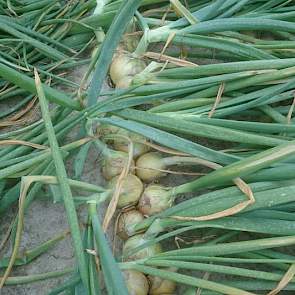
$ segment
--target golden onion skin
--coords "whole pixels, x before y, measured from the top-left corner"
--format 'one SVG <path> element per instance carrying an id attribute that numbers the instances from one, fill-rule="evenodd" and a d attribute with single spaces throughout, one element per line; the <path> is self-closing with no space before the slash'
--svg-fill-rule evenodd
<path id="1" fill-rule="evenodd" d="M 162 160 L 161 154 L 157 152 L 150 152 L 145 154 L 144 154 L 137 159 L 136 164 L 136 175 L 145 182 L 151 182 L 156 179 L 166 175 L 166 173 L 158 170 L 164 170 L 167 168 L 166 167 Z"/>
<path id="2" fill-rule="evenodd" d="M 102 167 L 102 173 L 103 177 L 107 180 L 109 180 L 121 174 L 123 170 L 127 165 L 128 164 L 129 156 L 127 153 L 116 151 L 116 153 L 112 154 L 110 157 L 106 157 L 103 162 Z M 132 159 L 131 167 L 134 167 L 134 162 Z"/>
<path id="3" fill-rule="evenodd" d="M 136 176 L 132 174 L 128 174 L 122 181 L 122 184 L 120 192 L 120 196 L 117 204 L 118 208 L 122 208 L 133 205 L 137 204 L 139 200 L 143 190 L 143 185 L 140 179 Z M 110 181 L 109 186 L 113 189 L 114 189 L 119 178 L 119 176 L 115 177 Z"/>
<path id="4" fill-rule="evenodd" d="M 113 82 L 116 86 L 116 88 L 128 88 L 130 85 L 134 76 L 139 73 L 145 69 L 146 65 L 144 61 L 131 55 L 130 53 L 119 50 L 115 55 L 111 64 L 110 69 L 110 76 Z"/>
<path id="5" fill-rule="evenodd" d="M 159 277 L 151 276 L 148 277 L 148 278 L 150 282 L 150 287 L 149 294 L 152 295 L 156 295 L 171 294 L 175 291 L 176 287 L 176 283 L 172 281 L 163 279 Z"/>
<path id="6" fill-rule="evenodd" d="M 160 244 L 158 243 L 154 244 L 143 249 L 131 255 L 126 256 L 131 250 L 136 248 L 142 244 L 146 242 L 143 237 L 145 236 L 142 234 L 138 234 L 131 237 L 127 240 L 126 241 L 123 247 L 123 256 L 125 256 L 127 261 L 131 261 L 135 260 L 140 259 L 151 257 L 162 252 L 162 248 Z"/>
<path id="7" fill-rule="evenodd" d="M 147 295 L 149 290 L 149 286 L 147 278 L 140 272 L 133 270 L 124 270 L 123 273 L 127 289 L 128 289 L 129 295 Z"/>
<path id="8" fill-rule="evenodd" d="M 120 238 L 124 240 L 127 240 L 131 235 L 132 237 L 132 227 L 136 225 L 138 223 L 144 220 L 144 216 L 137 210 L 129 210 L 131 211 L 123 212 L 120 216 L 118 222 L 118 228 L 117 233 Z"/>
<path id="9" fill-rule="evenodd" d="M 169 190 L 168 192 L 167 189 L 159 185 L 150 185 L 146 187 L 139 200 L 138 206 L 138 210 L 144 215 L 146 216 L 150 216 L 161 212 L 171 207 L 173 201 Z"/>

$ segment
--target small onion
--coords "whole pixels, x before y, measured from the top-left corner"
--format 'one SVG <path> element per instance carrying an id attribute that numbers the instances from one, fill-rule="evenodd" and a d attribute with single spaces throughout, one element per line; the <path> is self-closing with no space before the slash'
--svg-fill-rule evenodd
<path id="1" fill-rule="evenodd" d="M 136 158 L 150 150 L 150 147 L 147 145 L 140 142 L 145 142 L 145 138 L 142 136 L 132 132 L 126 131 L 128 130 L 121 129 L 118 135 L 125 136 L 123 137 L 118 136 L 118 137 L 114 139 L 114 144 L 113 144 L 115 149 L 120 151 L 127 152 L 128 154 L 129 148 L 129 142 L 127 138 L 128 136 L 133 143 L 133 157 Z"/>
<path id="2" fill-rule="evenodd" d="M 132 174 L 128 174 L 122 181 L 122 183 L 119 200 L 118 201 L 118 207 L 121 208 L 137 204 L 143 190 L 143 185 L 139 178 Z M 119 176 L 117 176 L 110 181 L 109 186 L 114 189 L 118 180 Z"/>
<path id="3" fill-rule="evenodd" d="M 131 83 L 134 76 L 144 70 L 146 66 L 145 62 L 138 58 L 134 57 L 129 53 L 118 51 L 115 55 L 113 59 L 112 63 L 110 67 L 110 76 L 117 88 L 128 88 Z"/>
<path id="4" fill-rule="evenodd" d="M 162 160 L 161 154 L 156 152 L 150 152 L 140 156 L 136 162 L 136 168 L 137 166 L 136 172 L 137 176 L 145 182 L 150 182 L 158 178 L 166 175 L 166 173 L 158 170 L 163 170 L 167 169 L 165 164 Z"/>
<path id="5" fill-rule="evenodd" d="M 105 157 L 102 166 L 102 175 L 103 175 L 105 179 L 109 180 L 116 176 L 120 174 L 126 166 L 128 162 L 129 158 L 128 154 L 124 152 L 117 151 L 115 152 L 111 152 L 111 154 Z M 134 163 L 132 160 L 131 167 L 134 167 Z"/>
<path id="6" fill-rule="evenodd" d="M 149 276 L 150 285 L 150 289 L 149 294 L 153 295 L 157 295 L 170 294 L 174 292 L 176 288 L 176 283 L 173 281 L 168 280 L 158 277 L 153 276 Z"/>
<path id="7" fill-rule="evenodd" d="M 135 210 L 131 210 L 121 214 L 118 221 L 118 229 L 117 233 L 123 240 L 127 240 L 130 236 L 132 236 L 133 231 L 133 227 L 144 219 L 144 217 L 139 211 Z"/>
<path id="8" fill-rule="evenodd" d="M 138 208 L 139 211 L 144 215 L 150 216 L 161 212 L 170 207 L 171 207 L 173 200 L 171 193 L 171 191 L 166 188 L 159 185 L 151 185 L 147 186 L 142 195 L 139 201 Z"/>
<path id="9" fill-rule="evenodd" d="M 118 133 L 120 130 L 120 128 L 119 127 L 107 124 L 102 124 L 98 126 L 97 125 L 96 131 L 97 135 L 98 133 L 100 137 L 103 137 L 109 135 Z"/>
<path id="10" fill-rule="evenodd" d="M 127 290 L 128 288 L 129 295 L 147 295 L 149 290 L 149 286 L 147 278 L 140 272 L 133 270 L 126 270 L 122 272 L 125 279 Z"/>
<path id="11" fill-rule="evenodd" d="M 146 258 L 151 257 L 162 252 L 162 248 L 160 244 L 158 243 L 148 246 L 141 250 L 131 255 L 127 255 L 131 250 L 136 248 L 146 242 L 146 241 L 143 234 L 139 234 L 129 238 L 125 243 L 123 247 L 123 256 L 127 257 L 127 260 L 131 261 L 133 260 L 142 259 Z"/>

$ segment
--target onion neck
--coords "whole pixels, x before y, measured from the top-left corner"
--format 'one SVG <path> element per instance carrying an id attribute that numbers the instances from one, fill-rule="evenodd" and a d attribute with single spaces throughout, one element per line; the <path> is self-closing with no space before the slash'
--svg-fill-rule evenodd
<path id="1" fill-rule="evenodd" d="M 134 53 L 137 56 L 142 56 L 147 50 L 150 43 L 165 41 L 170 37 L 168 36 L 174 32 L 175 31 L 171 30 L 168 26 L 164 26 L 156 29 L 151 30 L 147 29 L 144 32 L 144 34 L 140 40 L 140 41 Z"/>
<path id="2" fill-rule="evenodd" d="M 169 218 L 156 218 L 148 228 L 144 235 L 144 239 L 146 240 L 150 240 L 156 238 L 160 233 L 164 231 L 168 228 L 172 226 L 175 226 L 175 223 L 179 223 L 182 221 L 177 221 L 173 219 Z"/>
<path id="3" fill-rule="evenodd" d="M 205 160 L 199 159 L 195 157 L 179 156 L 171 156 L 173 157 L 168 157 L 164 158 L 161 160 L 166 166 L 181 165 L 201 165 L 208 166 L 209 164 L 209 162 Z"/>
<path id="4" fill-rule="evenodd" d="M 111 157 L 114 152 L 113 150 L 109 149 L 109 148 L 106 143 L 105 143 L 98 139 L 95 139 L 94 142 L 95 145 L 104 157 Z"/>

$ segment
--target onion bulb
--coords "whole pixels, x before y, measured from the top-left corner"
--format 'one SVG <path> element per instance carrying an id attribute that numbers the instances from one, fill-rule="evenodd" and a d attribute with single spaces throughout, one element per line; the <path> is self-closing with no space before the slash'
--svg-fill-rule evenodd
<path id="1" fill-rule="evenodd" d="M 109 135 L 118 133 L 120 130 L 120 128 L 116 126 L 108 124 L 102 124 L 98 126 L 97 125 L 96 132 L 100 137 L 104 137 Z"/>
<path id="2" fill-rule="evenodd" d="M 112 151 L 105 156 L 104 159 L 102 166 L 102 174 L 106 180 L 109 180 L 116 176 L 120 174 L 127 165 L 129 160 L 129 156 L 127 153 L 118 151 L 114 152 Z M 131 167 L 134 167 L 134 163 L 132 160 Z"/>
<path id="3" fill-rule="evenodd" d="M 135 210 L 129 210 L 131 211 L 123 212 L 120 216 L 118 222 L 118 230 L 117 232 L 118 236 L 124 240 L 127 240 L 131 235 L 132 237 L 134 231 L 133 229 L 136 224 L 140 222 L 144 219 L 144 217 L 139 211 Z"/>
<path id="4" fill-rule="evenodd" d="M 133 157 L 136 158 L 150 150 L 150 147 L 143 143 L 146 141 L 144 137 L 135 133 L 127 131 L 128 130 L 122 129 L 121 129 L 119 133 L 120 136 L 116 137 L 114 141 L 113 145 L 115 149 L 120 151 L 127 152 L 128 154 L 129 148 L 129 142 L 128 137 L 133 143 Z"/>
<path id="5" fill-rule="evenodd" d="M 133 174 L 129 174 L 122 180 L 122 184 L 120 192 L 120 196 L 117 204 L 119 208 L 121 208 L 137 204 L 143 190 L 143 185 L 140 179 L 134 175 Z M 112 179 L 109 184 L 109 188 L 115 189 L 115 187 L 118 181 L 119 176 L 117 176 Z"/>
<path id="6" fill-rule="evenodd" d="M 166 175 L 167 173 L 162 170 L 168 170 L 169 166 L 180 165 L 205 165 L 209 162 L 203 161 L 199 159 L 194 157 L 184 156 L 178 156 L 162 157 L 161 153 L 157 152 L 149 152 L 139 157 L 136 162 L 136 172 L 137 176 L 141 178 L 145 182 L 150 182 L 158 178 Z"/>
<path id="7" fill-rule="evenodd" d="M 158 178 L 166 175 L 167 174 L 159 170 L 163 170 L 167 169 L 165 163 L 161 160 L 163 159 L 160 153 L 156 152 L 150 152 L 145 154 L 144 154 L 137 159 L 136 164 L 136 172 L 137 176 L 145 182 L 150 182 Z"/>
<path id="8" fill-rule="evenodd" d="M 144 70 L 146 66 L 145 62 L 140 59 L 133 56 L 130 53 L 119 50 L 115 55 L 111 64 L 110 69 L 110 76 L 112 80 L 116 86 L 116 88 L 128 88 L 130 85 L 134 76 Z"/>
<path id="9" fill-rule="evenodd" d="M 149 294 L 153 295 L 157 295 L 170 294 L 174 292 L 176 288 L 176 283 L 173 281 L 167 280 L 160 277 L 154 276 L 148 276 L 148 278 L 150 282 L 150 287 Z"/>
<path id="10" fill-rule="evenodd" d="M 149 257 L 153 257 L 153 256 L 162 252 L 162 248 L 160 244 L 156 243 L 150 246 L 148 246 L 141 250 L 136 252 L 136 253 L 129 255 L 128 253 L 134 249 L 145 243 L 146 241 L 143 234 L 137 234 L 137 235 L 130 237 L 125 243 L 123 247 L 123 252 L 122 250 L 123 255 L 126 259 L 127 260 L 131 261 L 132 260 L 144 259 Z"/>
<path id="11" fill-rule="evenodd" d="M 171 207 L 173 200 L 172 196 L 171 191 L 166 188 L 159 185 L 151 185 L 147 186 L 142 195 L 139 201 L 138 208 L 139 211 L 144 215 L 150 216 L 161 212 L 170 207 Z"/>
<path id="12" fill-rule="evenodd" d="M 122 272 L 125 279 L 126 286 L 128 290 L 129 295 L 147 295 L 149 290 L 149 286 L 148 281 L 144 274 L 140 272 L 133 270 L 126 270 Z"/>

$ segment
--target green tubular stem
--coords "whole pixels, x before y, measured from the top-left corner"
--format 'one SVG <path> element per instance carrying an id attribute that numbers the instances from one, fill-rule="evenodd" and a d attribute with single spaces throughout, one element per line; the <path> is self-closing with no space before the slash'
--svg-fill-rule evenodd
<path id="1" fill-rule="evenodd" d="M 295 66 L 295 58 L 279 60 L 281 59 L 250 61 L 244 62 L 245 61 L 237 62 L 223 63 L 215 64 L 201 65 L 197 67 L 177 68 L 167 69 L 162 71 L 157 74 L 157 76 L 162 77 L 174 78 L 175 77 L 184 79 L 185 78 L 195 78 L 200 76 L 204 76 L 221 74 L 225 74 L 244 71 L 253 70 L 281 69 L 286 67 Z"/>
<path id="2" fill-rule="evenodd" d="M 90 290 L 91 294 L 96 295 L 96 294 L 99 295 L 102 293 L 100 291 L 101 289 L 99 285 L 98 275 L 98 271 L 96 267 L 95 260 L 95 256 L 91 255 L 88 258 L 89 262 L 88 260 L 90 279 Z M 89 223 L 87 230 L 87 249 L 95 249 L 93 231 L 91 225 L 91 220 L 92 219 L 88 218 L 88 225 Z"/>
<path id="3" fill-rule="evenodd" d="M 20 191 L 20 186 L 21 186 L 20 182 L 19 182 L 5 193 L 1 199 L 0 202 L 0 213 L 4 213 L 11 205 L 19 199 Z M 51 166 L 51 159 L 45 159 L 45 161 L 43 161 L 37 164 L 36 168 L 31 171 L 29 175 L 38 175 L 48 169 L 46 168 Z M 29 193 L 29 194 L 33 194 L 34 189 L 31 189 Z M 41 185 L 34 184 L 39 187 Z M 29 198 L 25 199 L 28 200 Z M 40 189 L 36 190 L 39 191 L 39 190 Z"/>
<path id="4" fill-rule="evenodd" d="M 167 131 L 177 132 L 178 133 L 204 137 L 207 138 L 219 139 L 225 141 L 231 141 L 249 144 L 259 145 L 274 146 L 284 143 L 286 141 L 282 140 L 273 138 L 240 131 L 236 131 L 231 129 L 217 126 L 206 125 L 201 123 L 193 122 L 187 122 L 183 120 L 175 115 L 171 114 L 171 116 L 159 115 L 146 112 L 129 109 L 127 109 L 115 113 L 116 115 L 127 119 L 131 118 L 136 121 L 150 125 L 154 127 L 163 129 Z"/>
<path id="5" fill-rule="evenodd" d="M 28 96 L 24 99 L 23 99 L 12 107 L 7 110 L 8 111 L 2 112 L 1 111 L 0 118 L 0 119 L 4 118 L 19 110 L 19 109 L 31 100 L 32 100 L 33 96 L 31 95 Z"/>
<path id="6" fill-rule="evenodd" d="M 248 77 L 254 76 L 258 74 L 257 71 L 246 71 L 242 72 L 238 72 L 226 74 L 216 75 L 213 76 L 194 79 L 179 80 L 173 81 L 169 83 L 163 83 L 152 85 L 147 85 L 139 87 L 131 93 L 137 94 L 149 92 L 153 93 L 154 92 L 156 93 L 164 91 L 169 91 L 182 88 L 185 89 L 189 87 L 199 87 L 207 84 L 214 83 L 223 83 L 221 82 L 227 83 L 231 81 L 237 80 Z"/>
<path id="7" fill-rule="evenodd" d="M 293 185 L 289 187 L 284 187 L 270 190 L 263 192 L 259 192 L 255 194 L 255 203 L 248 207 L 244 209 L 243 213 L 244 212 L 257 209 L 274 207 L 273 206 L 291 202 L 295 201 L 292 195 L 295 188 Z M 196 216 L 196 217 L 205 215 L 222 211 L 232 207 L 244 201 L 245 201 L 245 196 L 238 196 L 234 197 L 231 197 L 224 199 L 224 203 L 219 199 L 214 201 L 214 203 L 209 202 L 198 208 L 194 207 L 190 207 L 190 208 L 184 211 L 178 211 L 176 215 L 183 216 Z M 279 200 L 275 200 L 278 195 L 282 198 Z M 177 207 L 174 209 L 177 210 Z M 290 194 L 288 193 L 290 190 Z"/>
<path id="8" fill-rule="evenodd" d="M 1 63 L 0 64 L 0 76 L 9 81 L 13 83 L 21 88 L 30 92 L 33 94 L 37 94 L 36 87 L 33 79 Z M 71 99 L 64 93 L 60 91 L 54 89 L 46 85 L 43 85 L 44 90 L 47 97 L 50 101 L 69 108 L 77 110 L 81 109 L 79 102 Z"/>
<path id="9" fill-rule="evenodd" d="M 80 274 L 84 287 L 88 290 L 89 287 L 88 274 L 85 256 L 82 243 L 78 219 L 77 214 L 74 203 L 71 190 L 67 180 L 67 174 L 57 140 L 52 123 L 45 95 L 37 71 L 35 73 L 36 87 L 41 109 L 42 115 L 44 121 L 48 136 L 48 138 L 52 152 L 52 156 L 56 169 L 56 173 L 61 191 L 63 195 L 64 204 L 66 211 L 69 224 L 71 232 L 76 256 Z"/>
<path id="10" fill-rule="evenodd" d="M 127 253 L 127 255 L 131 255 L 147 247 L 155 244 L 169 238 L 174 237 L 189 231 L 206 228 L 207 229 L 213 228 L 220 229 L 224 229 L 234 231 L 238 231 L 258 233 L 269 234 L 273 236 L 280 235 L 293 235 L 295 232 L 294 227 L 294 223 L 288 220 L 268 219 L 258 218 L 255 216 L 251 218 L 249 215 L 249 218 L 239 217 L 228 217 L 211 221 L 178 221 L 174 219 L 159 219 L 154 222 L 145 233 L 146 242 L 139 246 L 132 249 L 131 253 Z M 158 234 L 165 231 L 169 231 L 161 235 Z M 199 209 L 202 211 L 203 207 Z M 210 243 L 206 244 L 210 246 Z"/>
<path id="11" fill-rule="evenodd" d="M 62 276 L 67 275 L 75 271 L 74 270 L 73 268 L 68 268 L 63 270 L 50 272 L 39 274 L 24 276 L 13 277 L 9 277 L 6 281 L 4 286 L 14 285 L 23 284 L 27 284 L 35 282 L 42 280 L 50 279 Z"/>
<path id="12" fill-rule="evenodd" d="M 9 23 L 0 18 L 1 29 L 17 38 L 21 39 L 24 42 L 29 44 L 33 46 L 39 50 L 45 55 L 50 58 L 57 60 L 62 60 L 69 57 L 50 46 L 35 39 L 15 29 L 11 22 Z"/>
<path id="13" fill-rule="evenodd" d="M 269 95 L 266 95 L 249 102 L 245 103 L 242 105 L 222 110 L 217 110 L 215 116 L 218 117 L 227 116 L 231 114 L 236 114 L 239 112 L 247 110 L 256 107 L 266 113 L 277 122 L 280 123 L 286 122 L 286 119 L 280 114 L 276 111 L 271 108 L 267 103 L 271 103 L 275 99 L 279 101 L 288 99 L 292 98 L 290 91 L 286 91 L 295 86 L 295 80 L 293 79 L 288 82 L 277 88 L 274 92 L 270 98 Z"/>
<path id="14" fill-rule="evenodd" d="M 100 259 L 105 282 L 107 287 L 108 292 L 118 295 L 120 294 L 124 295 L 128 295 L 128 291 L 121 273 L 111 252 L 109 248 L 108 243 L 104 235 L 97 213 L 96 204 L 91 202 L 89 205 L 89 212 L 91 220 L 93 230 L 93 234 L 95 239 L 98 253 Z"/>
<path id="15" fill-rule="evenodd" d="M 286 124 L 287 122 L 287 118 L 280 113 L 276 110 L 271 107 L 271 106 L 268 105 L 264 105 L 257 108 L 263 113 L 269 116 L 274 122 L 282 124 Z"/>
<path id="16" fill-rule="evenodd" d="M 63 283 L 46 294 L 49 295 L 56 295 L 60 294 L 64 291 L 68 289 L 72 289 L 81 282 L 81 279 L 79 275 L 77 274 L 75 274 L 67 280 L 65 281 L 67 282 Z"/>
<path id="17" fill-rule="evenodd" d="M 59 115 L 64 117 L 65 119 L 59 123 L 58 122 L 54 128 L 59 139 L 61 138 L 63 134 L 67 132 L 82 120 L 83 116 L 82 117 L 78 115 L 74 114 L 67 116 L 72 112 L 69 110 L 65 110 L 67 111 L 62 113 L 58 113 L 51 119 L 58 119 Z M 28 133 L 19 139 L 32 142 L 41 144 L 46 145 L 48 144 L 46 133 L 43 132 L 44 124 L 40 124 Z M 15 147 L 11 146 L 13 147 L 8 147 L 0 151 L 0 155 L 3 160 L 11 159 L 28 153 L 32 148 L 24 146 Z"/>
<path id="18" fill-rule="evenodd" d="M 268 209 L 253 210 L 255 211 L 246 212 L 241 214 L 241 217 L 245 217 L 264 218 L 268 219 L 269 218 L 277 220 L 294 221 L 295 221 L 295 219 L 292 213 L 281 211 L 278 210 L 280 209 L 275 208 L 267 210 Z"/>
<path id="19" fill-rule="evenodd" d="M 212 125 L 240 130 L 261 133 L 270 133 L 268 134 L 277 133 L 295 133 L 295 126 L 290 124 L 268 123 L 257 122 L 249 121 L 240 121 L 221 119 L 209 118 L 201 117 L 194 115 L 184 114 L 182 118 L 185 120 L 190 121 L 201 123 L 208 125 Z"/>
<path id="20" fill-rule="evenodd" d="M 225 86 L 224 94 L 231 91 L 238 90 L 243 88 L 248 87 L 262 83 L 273 81 L 286 78 L 291 77 L 294 75 L 295 71 L 295 67 L 289 67 L 291 68 L 287 68 L 279 70 L 278 70 L 272 73 L 268 73 L 262 74 L 252 77 L 243 79 L 244 80 L 228 82 Z M 217 91 L 218 91 L 218 87 L 212 87 L 194 94 L 194 98 L 201 97 L 199 98 L 206 97 L 210 97 L 216 95 Z"/>
<path id="21" fill-rule="evenodd" d="M 39 163 L 43 161 L 49 157 L 51 153 L 50 151 L 45 151 L 45 152 L 38 156 L 32 159 L 29 159 L 20 163 L 14 165 L 0 170 L 0 179 L 6 178 L 7 177 L 12 174 L 16 173 L 29 167 L 37 163 Z M 69 151 L 78 147 L 82 145 L 88 141 L 88 139 L 83 139 L 66 145 L 60 148 L 62 149 L 60 150 Z"/>
<path id="22" fill-rule="evenodd" d="M 198 107 L 202 106 L 211 105 L 214 103 L 215 99 L 211 98 L 200 98 L 198 99 L 194 99 L 176 100 L 165 102 L 149 109 L 149 112 L 155 113 L 170 112 L 175 111 L 175 112 L 180 110 L 187 109 L 194 107 Z M 223 97 L 224 100 L 228 99 L 225 97 Z"/>
<path id="23" fill-rule="evenodd" d="M 279 264 L 284 263 L 289 264 L 293 264 L 295 261 L 294 259 L 285 259 L 263 258 L 246 258 L 226 257 L 222 257 L 216 256 L 218 257 L 210 256 L 165 256 L 165 260 L 178 260 L 182 261 L 201 262 L 207 262 L 205 263 L 214 262 L 228 264 L 245 264 L 249 265 L 254 264 Z M 157 259 L 159 258 L 151 258 L 150 260 L 151 262 L 159 260 Z M 163 259 L 161 258 L 160 258 L 161 261 Z"/>
<path id="24" fill-rule="evenodd" d="M 165 229 L 169 229 L 169 233 L 164 235 L 165 238 L 176 235 L 190 230 L 204 228 L 219 228 L 224 229 L 241 231 L 248 232 L 254 232 L 274 235 L 291 235 L 295 233 L 295 222 L 288 220 L 270 219 L 271 217 L 266 218 L 254 216 L 252 218 L 250 214 L 249 218 L 245 217 L 228 217 L 216 220 L 210 221 L 200 221 L 182 222 L 176 223 L 174 219 L 170 220 L 163 219 L 159 221 L 161 231 L 165 231 Z M 180 228 L 177 232 L 173 233 L 171 228 Z M 161 236 L 159 240 L 164 238 Z M 256 212 L 258 211 L 250 211 L 252 212 Z"/>
<path id="25" fill-rule="evenodd" d="M 224 280 L 226 281 L 222 280 L 218 283 L 224 284 L 245 290 L 257 292 L 258 291 L 269 291 L 275 289 L 277 286 L 277 282 L 270 282 L 262 280 Z M 295 284 L 293 283 L 289 283 L 284 289 L 284 291 L 294 291 L 295 289 Z M 202 295 L 219 295 L 222 293 L 211 292 L 206 290 L 202 290 Z M 190 289 L 183 294 L 185 295 L 196 295 L 196 289 Z"/>
<path id="26" fill-rule="evenodd" d="M 0 168 L 2 169 L 24 161 L 40 155 L 44 152 L 43 151 L 39 151 L 32 154 L 29 154 L 11 159 L 6 160 L 0 163 Z"/>
<path id="27" fill-rule="evenodd" d="M 165 256 L 180 255 L 190 255 L 213 256 L 219 256 L 224 255 L 237 254 L 242 253 L 248 251 L 254 251 L 274 248 L 294 245 L 295 241 L 295 236 L 282 236 L 284 237 L 269 238 L 238 242 L 224 243 L 220 243 L 216 245 L 196 246 L 189 248 L 168 251 L 164 253 L 158 254 L 154 257 L 165 259 Z"/>
<path id="28" fill-rule="evenodd" d="M 144 264 L 149 266 L 160 267 L 176 267 L 186 269 L 204 271 L 211 273 L 221 273 L 225 275 L 230 275 L 239 276 L 258 279 L 264 280 L 275 281 L 279 281 L 282 279 L 283 273 L 274 273 L 262 271 L 253 270 L 244 268 L 221 265 L 202 263 L 188 262 L 178 261 L 180 260 L 175 261 L 169 260 L 170 261 L 157 259 L 158 260 L 147 260 Z"/>
<path id="29" fill-rule="evenodd" d="M 192 182 L 187 184 L 181 185 L 174 189 L 174 193 L 177 194 L 194 191 L 200 188 L 216 184 L 234 179 L 237 177 L 241 177 L 246 176 L 259 170 L 268 167 L 272 164 L 280 161 L 287 158 L 295 153 L 295 140 L 290 142 L 286 143 L 256 154 L 247 158 L 234 163 L 227 166 L 214 171 L 209 174 L 198 179 Z"/>
<path id="30" fill-rule="evenodd" d="M 195 25 L 191 25 L 179 31 L 182 33 L 207 34 L 216 32 L 229 31 L 237 31 L 250 30 L 254 31 L 257 30 L 259 31 L 264 30 L 269 31 L 273 30 L 289 32 L 294 33 L 295 31 L 295 24 L 291 22 L 277 20 L 258 18 L 248 18 L 238 17 L 240 18 L 235 18 L 217 19 L 199 23 Z"/>
<path id="31" fill-rule="evenodd" d="M 280 96 L 275 95 L 275 96 L 271 95 L 275 92 L 282 86 L 280 85 L 276 85 L 274 86 L 270 86 L 266 88 L 261 89 L 252 91 L 252 92 L 245 94 L 239 94 L 229 100 L 220 103 L 217 110 L 217 112 L 219 108 L 227 109 L 225 107 L 233 106 L 233 107 L 238 104 L 241 105 L 241 109 L 244 105 L 244 103 L 250 102 L 261 97 L 267 97 L 268 101 L 268 103 L 275 102 L 276 102 L 278 98 L 280 100 L 282 94 L 280 94 Z M 201 114 L 205 112 L 209 112 L 210 111 L 212 107 L 210 106 L 203 106 L 205 107 L 194 108 L 187 110 L 180 111 L 177 113 L 188 113 L 186 112 L 197 114 Z M 190 95 L 185 98 L 188 99 L 192 98 L 196 99 L 198 98 L 198 94 L 194 98 L 193 95 Z M 284 97 L 288 98 L 288 92 L 284 92 Z M 214 115 L 215 117 L 216 115 L 216 111 Z"/>
<path id="32" fill-rule="evenodd" d="M 188 45 L 188 46 L 205 48 L 221 50 L 223 52 L 231 53 L 237 56 L 253 60 L 254 59 L 260 60 L 261 59 L 274 59 L 274 56 L 252 46 L 245 44 L 219 38 L 203 36 L 199 35 L 187 34 L 176 34 L 172 41 L 175 45 Z M 150 32 L 149 39 L 150 43 L 157 42 L 166 41 L 169 36 L 172 32 L 168 30 L 164 31 L 160 27 L 159 31 L 155 30 Z"/>
<path id="33" fill-rule="evenodd" d="M 22 256 L 17 258 L 14 265 L 17 266 L 24 265 L 29 263 L 33 260 L 41 255 L 56 245 L 56 243 L 60 241 L 65 238 L 67 234 L 65 233 L 58 236 L 57 237 L 47 241 L 44 243 L 30 250 L 25 251 L 22 255 Z M 7 266 L 9 262 L 9 258 L 2 258 L 0 261 L 0 268 L 7 267 Z"/>

